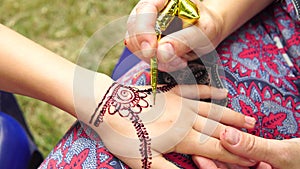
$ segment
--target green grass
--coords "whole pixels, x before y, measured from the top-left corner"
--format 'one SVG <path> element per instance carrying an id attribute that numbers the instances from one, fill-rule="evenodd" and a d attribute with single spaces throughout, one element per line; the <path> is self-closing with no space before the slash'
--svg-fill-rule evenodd
<path id="1" fill-rule="evenodd" d="M 138 0 L 86 0 L 82 1 L 70 0 L 29 0 L 0 0 L 0 22 L 56 53 L 69 60 L 75 62 L 82 48 L 92 34 L 100 28 L 113 20 L 129 14 L 131 10 Z M 52 106 L 40 101 L 26 97 L 17 95 L 17 99 L 25 115 L 28 124 L 34 136 L 35 140 L 43 155 L 46 156 L 64 134 L 70 126 L 74 123 L 75 119 L 66 113 Z M 123 46 L 119 44 L 105 57 L 102 63 L 100 71 L 106 74 L 110 75 L 113 68 L 121 53 Z"/>

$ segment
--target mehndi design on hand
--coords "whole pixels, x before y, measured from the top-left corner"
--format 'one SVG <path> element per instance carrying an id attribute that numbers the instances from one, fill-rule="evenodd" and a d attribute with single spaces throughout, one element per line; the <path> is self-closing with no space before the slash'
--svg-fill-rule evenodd
<path id="1" fill-rule="evenodd" d="M 142 164 L 142 168 L 149 169 L 151 165 L 152 154 L 151 151 L 151 139 L 142 120 L 140 119 L 139 115 L 143 110 L 152 106 L 146 99 L 152 92 L 151 88 L 143 90 L 138 89 L 134 87 L 127 86 L 121 85 L 115 82 L 110 87 L 99 104 L 98 105 L 90 119 L 89 123 L 97 127 L 103 122 L 103 118 L 106 112 L 111 115 L 119 114 L 121 117 L 129 119 L 133 125 L 137 133 L 138 138 L 140 141 L 139 149 L 142 159 L 141 158 Z M 157 88 L 159 93 L 166 92 L 172 89 L 176 85 L 167 85 Z M 98 116 L 95 118 L 96 114 Z"/>

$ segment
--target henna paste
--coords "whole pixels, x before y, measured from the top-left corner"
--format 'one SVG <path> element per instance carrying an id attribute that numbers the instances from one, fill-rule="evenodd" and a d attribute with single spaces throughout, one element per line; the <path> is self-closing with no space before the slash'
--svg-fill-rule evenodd
<path id="1" fill-rule="evenodd" d="M 152 153 L 151 152 L 151 139 L 142 121 L 139 116 L 143 109 L 151 106 L 145 98 L 153 92 L 151 88 L 143 90 L 138 89 L 133 87 L 125 86 L 119 84 L 115 82 L 110 87 L 99 104 L 98 105 L 89 122 L 91 124 L 93 123 L 94 126 L 98 127 L 103 120 L 103 116 L 104 116 L 106 112 L 111 115 L 119 114 L 122 118 L 129 118 L 135 129 L 137 133 L 138 139 L 141 141 L 139 150 L 142 158 L 142 168 L 149 169 L 151 166 Z M 166 85 L 157 88 L 158 93 L 167 92 L 172 89 L 176 85 Z M 98 113 L 97 117 L 94 121 L 94 119 L 97 113 Z M 99 110 L 101 106 L 101 110 Z"/>

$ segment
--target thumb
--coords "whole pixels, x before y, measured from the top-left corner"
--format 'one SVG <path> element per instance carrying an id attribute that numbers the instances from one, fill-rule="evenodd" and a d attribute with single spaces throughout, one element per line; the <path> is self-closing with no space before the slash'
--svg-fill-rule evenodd
<path id="1" fill-rule="evenodd" d="M 221 132 L 220 138 L 222 146 L 229 151 L 237 155 L 239 155 L 245 158 L 246 158 L 257 161 L 263 161 L 272 164 L 276 163 L 276 158 L 278 154 L 277 150 L 280 150 L 280 145 L 282 144 L 277 144 L 278 140 L 274 140 L 266 139 L 242 132 L 236 129 L 231 127 L 227 127 L 223 132 Z"/>

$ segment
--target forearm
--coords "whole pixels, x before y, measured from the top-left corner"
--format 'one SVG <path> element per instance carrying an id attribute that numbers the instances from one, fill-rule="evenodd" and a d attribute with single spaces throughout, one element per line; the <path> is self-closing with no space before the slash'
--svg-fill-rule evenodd
<path id="1" fill-rule="evenodd" d="M 202 3 L 211 11 L 218 16 L 221 21 L 221 29 L 222 27 L 221 34 L 221 40 L 225 39 L 225 38 L 241 26 L 247 21 L 257 14 L 274 1 L 275 0 L 204 0 Z"/>
<path id="2" fill-rule="evenodd" d="M 48 50 L 28 39 L 4 26 L 0 24 L 0 75 L 1 79 L 0 84 L 0 89 L 3 90 L 24 95 L 45 101 L 63 110 L 68 112 L 74 116 L 76 116 L 74 102 L 74 76 L 81 76 L 76 78 L 85 81 L 83 74 L 97 77 L 95 82 L 99 85 L 99 89 L 96 95 L 102 95 L 101 85 L 102 85 L 105 90 L 105 84 L 110 85 L 108 80 L 109 78 L 82 68 Z M 75 71 L 79 71 L 84 73 L 75 74 Z M 104 82 L 101 84 L 101 78 Z M 80 92 L 78 92 L 80 96 Z"/>

